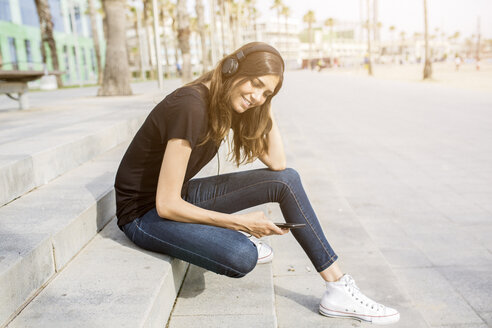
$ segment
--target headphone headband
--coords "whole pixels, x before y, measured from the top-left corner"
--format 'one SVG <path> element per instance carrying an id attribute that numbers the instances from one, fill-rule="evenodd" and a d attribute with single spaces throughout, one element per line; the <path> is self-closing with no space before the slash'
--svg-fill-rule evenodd
<path id="1" fill-rule="evenodd" d="M 256 52 L 268 52 L 273 54 L 277 56 L 281 59 L 282 65 L 282 72 L 284 69 L 284 63 L 282 58 L 279 52 L 273 47 L 265 43 L 261 43 L 252 46 L 240 51 L 231 57 L 226 59 L 223 64 L 222 68 L 222 72 L 225 77 L 229 77 L 235 74 L 239 67 L 239 63 L 245 59 L 249 54 Z"/>

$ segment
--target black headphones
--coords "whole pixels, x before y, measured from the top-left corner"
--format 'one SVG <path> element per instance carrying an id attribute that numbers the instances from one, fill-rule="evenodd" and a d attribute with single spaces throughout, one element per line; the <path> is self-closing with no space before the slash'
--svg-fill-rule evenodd
<path id="1" fill-rule="evenodd" d="M 284 63 L 282 58 L 279 52 L 273 47 L 265 43 L 262 43 L 255 45 L 240 51 L 236 54 L 229 57 L 224 60 L 222 67 L 222 73 L 224 77 L 229 77 L 235 74 L 239 67 L 239 63 L 245 59 L 249 54 L 256 52 L 268 52 L 278 56 L 282 62 L 282 68 L 284 68 Z"/>

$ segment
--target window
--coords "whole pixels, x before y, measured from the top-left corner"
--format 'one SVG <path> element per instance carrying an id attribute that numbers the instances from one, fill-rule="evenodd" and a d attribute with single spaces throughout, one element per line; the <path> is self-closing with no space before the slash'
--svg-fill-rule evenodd
<path id="1" fill-rule="evenodd" d="M 22 22 L 25 26 L 26 25 L 37 27 L 39 26 L 39 20 L 34 0 L 21 0 L 23 1 L 19 1 L 19 5 L 21 13 Z"/>
<path id="2" fill-rule="evenodd" d="M 82 35 L 82 17 L 80 11 L 80 7 L 77 5 L 75 5 L 73 10 L 74 14 L 74 18 L 76 26 L 76 30 L 78 35 Z"/>
<path id="3" fill-rule="evenodd" d="M 1 45 L 1 38 L 0 41 L 0 69 L 2 69 L 3 63 L 3 55 Z"/>
<path id="4" fill-rule="evenodd" d="M 90 51 L 91 62 L 92 70 L 95 74 L 96 72 L 96 64 L 95 53 L 94 48 L 91 48 Z"/>
<path id="5" fill-rule="evenodd" d="M 78 80 L 80 79 L 79 72 L 79 65 L 76 50 L 75 46 L 73 46 L 72 49 L 73 56 L 75 65 L 75 69 L 76 79 Z"/>
<path id="6" fill-rule="evenodd" d="M 63 23 L 63 18 L 61 8 L 61 1 L 59 0 L 48 0 L 52 17 L 52 19 L 54 26 L 54 30 L 60 32 L 65 32 L 64 26 Z"/>
<path id="7" fill-rule="evenodd" d="M 11 13 L 9 0 L 0 0 L 0 20 L 8 21 L 12 21 L 11 17 Z"/>
<path id="8" fill-rule="evenodd" d="M 70 71 L 70 67 L 69 58 L 68 49 L 67 45 L 64 45 L 63 48 L 63 55 L 66 74 L 66 78 L 69 82 L 71 79 Z"/>
<path id="9" fill-rule="evenodd" d="M 18 60 L 16 44 L 15 39 L 12 37 L 8 37 L 8 41 L 10 53 L 10 63 L 12 63 L 12 67 L 14 70 L 18 70 L 19 69 L 18 64 Z"/>
<path id="10" fill-rule="evenodd" d="M 28 67 L 29 69 L 33 69 L 33 61 L 31 48 L 31 44 L 30 40 L 26 39 L 27 40 L 24 40 L 25 49 L 26 53 L 26 58 L 28 65 Z"/>
<path id="11" fill-rule="evenodd" d="M 80 52 L 81 52 L 82 64 L 83 68 L 84 80 L 88 80 L 88 70 L 86 56 L 86 52 L 84 47 L 81 47 Z"/>

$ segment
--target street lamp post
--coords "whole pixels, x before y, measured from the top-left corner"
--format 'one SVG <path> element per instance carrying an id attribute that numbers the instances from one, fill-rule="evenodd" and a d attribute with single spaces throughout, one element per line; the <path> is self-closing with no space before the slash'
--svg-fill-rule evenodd
<path id="1" fill-rule="evenodd" d="M 79 46 L 78 39 L 77 22 L 75 21 L 74 6 L 74 2 L 73 0 L 69 2 L 69 11 L 70 19 L 72 23 L 71 25 L 72 27 L 72 31 L 74 35 L 75 47 L 75 51 L 76 69 L 78 76 L 79 87 L 83 87 L 82 78 L 80 67 L 81 63 L 80 59 Z"/>
<path id="2" fill-rule="evenodd" d="M 153 9 L 154 31 L 154 37 L 156 52 L 157 69 L 158 73 L 158 83 L 159 89 L 161 89 L 162 90 L 164 85 L 163 80 L 163 74 L 161 58 L 160 36 L 160 34 L 158 28 L 158 17 L 157 0 L 153 0 L 152 5 L 153 3 Z"/>

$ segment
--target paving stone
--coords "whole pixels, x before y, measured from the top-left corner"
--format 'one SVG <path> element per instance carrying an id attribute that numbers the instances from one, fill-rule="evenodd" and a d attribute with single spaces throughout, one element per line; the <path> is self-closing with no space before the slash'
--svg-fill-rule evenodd
<path id="1" fill-rule="evenodd" d="M 484 321 L 488 326 L 489 327 L 491 327 L 492 325 L 492 312 L 478 312 L 479 315 Z"/>
<path id="2" fill-rule="evenodd" d="M 41 292 L 8 326 L 9 328 L 46 327 L 163 327 L 170 311 L 187 267 L 186 263 L 161 254 L 146 251 L 134 245 L 116 226 L 116 219 L 113 219 L 70 264 L 55 277 Z"/>
<path id="3" fill-rule="evenodd" d="M 465 265 L 457 266 L 448 266 L 436 268 L 449 282 L 472 307 L 476 312 L 486 312 L 491 310 L 492 298 L 492 280 L 490 279 L 492 276 L 492 265 L 486 266 L 473 266 L 464 261 Z"/>
<path id="4" fill-rule="evenodd" d="M 247 328 L 254 327 L 263 327 L 267 328 L 269 327 L 274 328 L 278 327 L 274 316 L 268 315 L 235 314 L 233 315 L 191 315 L 189 316 L 173 315 L 167 327 L 172 328 L 206 328 L 229 327 Z"/>
<path id="5" fill-rule="evenodd" d="M 432 326 L 437 326 L 449 324 L 479 324 L 484 323 L 476 313 L 461 296 L 455 290 L 451 284 L 434 268 L 395 268 L 394 271 L 414 302 L 416 308 L 424 317 L 427 322 Z"/>
<path id="6" fill-rule="evenodd" d="M 196 266 L 191 265 L 173 311 L 173 316 L 186 316 L 203 315 L 207 316 L 220 315 L 255 315 L 274 316 L 274 306 L 271 265 L 258 265 L 254 270 L 244 277 L 239 279 L 231 278 L 217 274 Z M 234 304 L 233 308 L 228 305 Z"/>
<path id="7" fill-rule="evenodd" d="M 413 248 L 407 247 L 409 248 L 381 248 L 381 252 L 382 252 L 385 258 L 392 267 L 429 267 L 433 265 L 426 256 L 419 249 Z"/>
<path id="8" fill-rule="evenodd" d="M 318 310 L 320 301 L 325 289 L 324 281 L 319 277 L 311 275 L 298 275 L 294 276 L 280 276 L 274 278 L 276 300 L 276 307 L 278 319 L 278 327 L 337 327 L 361 327 L 358 321 L 346 319 L 335 319 L 326 317 L 319 314 Z"/>

